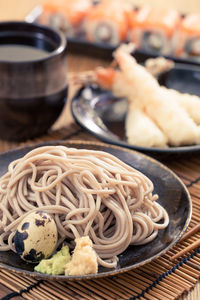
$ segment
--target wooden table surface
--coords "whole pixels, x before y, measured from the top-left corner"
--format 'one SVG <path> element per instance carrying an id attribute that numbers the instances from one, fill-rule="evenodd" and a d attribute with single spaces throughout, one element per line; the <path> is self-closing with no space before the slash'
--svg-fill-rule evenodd
<path id="1" fill-rule="evenodd" d="M 11 20 L 23 20 L 24 18 L 30 11 L 34 6 L 42 2 L 42 0 L 0 0 L 0 21 Z M 86 56 L 79 54 L 68 53 L 68 72 L 76 72 L 93 69 L 95 67 L 100 65 L 103 66 L 107 66 L 109 62 L 101 59 Z M 169 7 L 170 6 L 176 5 L 177 8 L 183 11 L 200 11 L 200 0 L 192 0 L 188 1 L 188 0 L 182 1 L 184 0 L 174 1 L 169 0 L 164 3 L 169 3 Z M 74 121 L 73 120 L 69 108 L 69 100 L 64 112 L 56 123 L 54 128 L 58 128 L 63 124 L 66 126 Z M 12 291 L 4 286 L 5 285 L 0 284 L 0 298 Z M 192 291 L 188 298 L 183 299 L 191 299 L 196 300 L 195 295 Z M 150 0 L 155 6 L 159 1 L 159 6 L 162 1 Z M 73 90 L 69 90 L 69 99 L 75 91 Z M 14 299 L 22 299 L 21 297 L 17 297 Z M 141 2 L 136 0 L 136 3 Z M 143 3 L 146 1 L 142 1 Z"/>

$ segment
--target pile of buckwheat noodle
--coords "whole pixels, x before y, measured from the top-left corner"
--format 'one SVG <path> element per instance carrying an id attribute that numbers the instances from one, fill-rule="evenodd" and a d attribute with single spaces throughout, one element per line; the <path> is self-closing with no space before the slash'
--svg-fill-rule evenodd
<path id="1" fill-rule="evenodd" d="M 117 255 L 121 253 L 131 244 L 138 245 L 150 242 L 157 236 L 158 230 L 167 227 L 169 220 L 168 215 L 164 208 L 156 202 L 158 196 L 152 194 L 154 186 L 152 182 L 144 175 L 121 161 L 112 155 L 102 151 L 73 149 L 62 146 L 47 146 L 34 149 L 23 157 L 10 163 L 7 173 L 0 178 L 0 251 L 14 250 L 13 237 L 19 223 L 26 215 L 32 211 L 40 210 L 45 211 L 53 216 L 57 225 L 59 236 L 58 244 L 63 242 L 66 238 L 73 243 L 75 238 L 88 234 L 92 241 L 98 256 L 98 263 L 105 267 L 115 267 L 117 263 Z"/>

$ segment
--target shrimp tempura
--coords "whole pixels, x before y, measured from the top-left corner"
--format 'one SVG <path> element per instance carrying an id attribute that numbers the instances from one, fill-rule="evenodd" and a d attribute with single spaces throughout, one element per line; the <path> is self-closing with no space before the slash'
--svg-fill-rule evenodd
<path id="1" fill-rule="evenodd" d="M 126 136 L 129 143 L 137 146 L 148 147 L 167 147 L 167 138 L 158 127 L 153 120 L 149 118 L 147 114 L 141 109 L 139 102 L 134 99 L 134 101 L 129 101 L 130 106 L 127 113 L 126 122 Z M 96 71 L 97 81 L 99 85 L 103 88 L 112 90 L 113 94 L 118 97 L 124 97 L 129 98 L 132 93 L 132 86 L 128 85 L 122 73 L 122 72 L 110 68 L 106 69 L 102 68 L 98 68 Z"/>
<path id="2" fill-rule="evenodd" d="M 119 65 L 121 71 L 126 82 L 132 90 L 131 97 L 129 95 L 129 101 L 139 101 L 141 109 L 145 111 L 146 113 L 155 123 L 168 138 L 169 144 L 174 146 L 183 145 L 196 144 L 200 143 L 200 129 L 190 117 L 184 108 L 180 106 L 178 102 L 174 101 L 167 89 L 163 89 L 158 83 L 157 81 L 143 66 L 139 65 L 133 57 L 123 49 L 119 47 L 115 54 L 115 58 Z"/>
<path id="3" fill-rule="evenodd" d="M 148 115 L 133 102 L 130 109 L 128 111 L 126 119 L 126 135 L 129 143 L 137 146 L 146 147 L 160 147 L 164 148 L 167 147 L 167 138 L 166 136 L 158 127 Z"/>
<path id="4" fill-rule="evenodd" d="M 126 135 L 129 143 L 139 146 L 154 147 L 166 147 L 167 145 L 178 146 L 183 145 L 200 144 L 200 115 L 200 97 L 188 94 L 183 94 L 175 90 L 160 86 L 156 78 L 151 74 L 152 68 L 146 68 L 138 64 L 134 58 L 130 54 L 134 49 L 134 45 L 130 44 L 121 46 L 114 52 L 114 57 L 120 69 L 106 68 L 98 68 L 89 75 L 90 83 L 95 82 L 105 89 L 109 89 L 116 97 L 124 97 L 128 99 L 128 107 L 126 119 Z M 153 74 L 155 75 L 165 67 L 169 68 L 173 66 L 170 61 L 164 59 L 150 63 L 151 66 L 157 64 L 163 68 L 157 68 Z M 82 82 L 88 82 L 87 78 L 83 78 Z"/>
<path id="5" fill-rule="evenodd" d="M 172 89 L 167 89 L 166 87 L 162 87 L 163 91 L 164 89 L 168 95 L 168 97 L 170 97 L 176 102 L 184 109 L 197 125 L 200 125 L 200 97 L 186 93 L 180 93 L 179 91 Z"/>

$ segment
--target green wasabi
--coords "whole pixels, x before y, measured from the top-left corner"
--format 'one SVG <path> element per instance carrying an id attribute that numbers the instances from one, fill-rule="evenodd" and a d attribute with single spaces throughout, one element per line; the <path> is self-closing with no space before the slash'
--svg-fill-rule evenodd
<path id="1" fill-rule="evenodd" d="M 67 246 L 63 246 L 60 251 L 59 251 L 53 255 L 50 259 L 44 259 L 40 261 L 40 263 L 33 269 L 37 272 L 42 273 L 50 275 L 61 275 L 65 273 L 65 265 L 70 261 L 71 257 L 69 251 L 69 247 Z"/>

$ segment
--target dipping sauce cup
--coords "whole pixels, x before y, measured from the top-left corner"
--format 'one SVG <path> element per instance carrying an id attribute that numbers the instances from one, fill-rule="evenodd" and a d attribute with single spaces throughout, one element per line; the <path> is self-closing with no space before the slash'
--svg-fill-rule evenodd
<path id="1" fill-rule="evenodd" d="M 50 28 L 40 25 L 23 22 L 1 22 L 0 25 L 0 139 L 19 141 L 30 139 L 46 133 L 56 120 L 60 114 L 66 102 L 68 89 L 66 56 L 67 45 L 66 38 L 60 33 Z"/>

